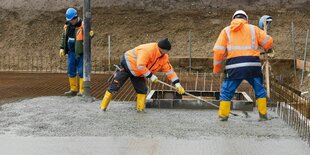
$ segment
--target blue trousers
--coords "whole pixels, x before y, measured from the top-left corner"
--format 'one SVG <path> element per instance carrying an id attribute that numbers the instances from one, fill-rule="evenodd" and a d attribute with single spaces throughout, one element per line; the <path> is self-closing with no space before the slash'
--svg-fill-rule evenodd
<path id="1" fill-rule="evenodd" d="M 68 54 L 68 71 L 67 73 L 70 78 L 72 78 L 76 76 L 78 72 L 79 77 L 82 78 L 83 78 L 83 55 L 82 55 L 78 58 L 76 60 L 76 55 L 74 51 L 69 51 Z"/>
<path id="2" fill-rule="evenodd" d="M 262 77 L 256 77 L 254 78 L 238 79 L 228 80 L 224 80 L 220 91 L 220 100 L 223 101 L 231 101 L 231 100 L 234 96 L 236 90 L 240 84 L 243 80 L 247 80 L 249 83 L 253 88 L 255 92 L 255 95 L 256 99 L 259 98 L 266 98 L 267 94 L 266 95 L 266 91 L 263 85 L 263 81 Z"/>

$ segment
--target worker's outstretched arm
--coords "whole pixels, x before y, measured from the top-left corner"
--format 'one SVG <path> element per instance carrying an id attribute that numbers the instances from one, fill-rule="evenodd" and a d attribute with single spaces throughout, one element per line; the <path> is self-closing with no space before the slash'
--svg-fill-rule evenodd
<path id="1" fill-rule="evenodd" d="M 227 48 L 227 35 L 224 29 L 223 29 L 220 34 L 217 40 L 213 49 L 214 54 L 213 71 L 214 74 L 220 73 L 220 72 L 222 68 L 222 62 L 224 58 Z"/>
<path id="2" fill-rule="evenodd" d="M 167 62 L 164 66 L 163 64 L 162 70 L 166 75 L 169 80 L 174 84 L 175 84 L 176 89 L 177 93 L 182 94 L 186 93 L 185 92 L 185 89 L 181 86 L 180 81 L 177 75 L 174 71 L 173 67 L 172 66 L 169 62 L 168 60 Z"/>
<path id="3" fill-rule="evenodd" d="M 265 33 L 265 32 L 257 27 L 255 27 L 256 35 L 258 38 L 257 37 L 258 41 L 258 44 L 266 51 L 272 47 L 273 43 L 273 38 Z"/>

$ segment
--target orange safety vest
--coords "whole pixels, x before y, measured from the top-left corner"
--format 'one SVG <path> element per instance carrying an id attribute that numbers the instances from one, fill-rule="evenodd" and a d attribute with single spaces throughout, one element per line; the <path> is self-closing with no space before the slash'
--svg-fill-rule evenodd
<path id="1" fill-rule="evenodd" d="M 84 23 L 82 20 L 81 26 L 77 27 L 76 30 L 76 40 L 81 41 L 83 40 L 83 31 Z M 68 26 L 66 23 L 64 26 L 64 34 L 68 33 L 67 32 Z"/>
<path id="2" fill-rule="evenodd" d="M 172 66 L 169 62 L 169 56 L 166 54 L 162 55 L 160 51 L 157 43 L 150 43 L 146 44 L 143 44 L 132 49 L 128 51 L 124 54 L 125 61 L 128 68 L 132 75 L 139 77 L 143 77 L 143 76 L 148 78 L 152 76 L 152 74 L 157 72 L 161 70 L 167 75 L 168 79 L 174 82 L 178 80 L 180 80 L 179 79 L 174 71 Z"/>
<path id="3" fill-rule="evenodd" d="M 222 67 L 222 62 L 225 56 L 227 59 L 225 67 L 225 77 L 229 79 L 248 78 L 259 76 L 261 75 L 261 65 L 259 57 L 260 55 L 259 45 L 266 50 L 272 47 L 273 42 L 272 38 L 263 31 L 256 26 L 247 23 L 247 21 L 243 19 L 233 19 L 230 26 L 228 26 L 222 30 L 217 40 L 213 49 L 214 53 L 214 64 L 213 73 L 219 73 Z"/>
<path id="4" fill-rule="evenodd" d="M 68 23 L 65 24 L 63 28 L 64 29 L 62 35 L 61 39 L 61 43 L 60 48 L 65 50 L 65 53 L 68 53 L 67 43 L 68 39 L 69 41 L 70 39 L 75 41 L 75 52 L 77 56 L 81 56 L 79 55 L 83 54 L 83 28 L 84 24 L 83 21 L 78 21 L 81 22 L 81 25 L 77 27 L 76 26 L 75 34 L 75 38 L 68 38 L 67 34 L 68 28 Z"/>

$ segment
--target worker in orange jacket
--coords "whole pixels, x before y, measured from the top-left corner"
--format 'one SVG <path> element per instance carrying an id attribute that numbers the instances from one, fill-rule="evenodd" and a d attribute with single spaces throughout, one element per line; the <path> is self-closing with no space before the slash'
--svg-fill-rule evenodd
<path id="1" fill-rule="evenodd" d="M 128 78 L 130 78 L 135 90 L 137 94 L 137 98 L 136 111 L 140 112 L 144 111 L 146 98 L 147 88 L 145 78 L 149 78 L 153 82 L 158 82 L 158 77 L 153 74 L 161 70 L 164 72 L 169 80 L 175 85 L 177 89 L 177 93 L 184 94 L 185 92 L 184 88 L 181 86 L 180 81 L 177 75 L 174 71 L 173 68 L 169 62 L 169 58 L 168 54 L 171 49 L 171 45 L 168 38 L 161 40 L 157 43 L 153 43 L 143 44 L 132 49 L 126 52 L 120 62 L 120 70 L 117 71 L 115 76 L 107 91 L 106 91 L 100 107 L 105 112 L 109 103 L 112 98 L 113 94 L 117 93 L 120 88 L 121 88 Z"/>
<path id="2" fill-rule="evenodd" d="M 220 72 L 222 67 L 222 62 L 225 56 L 226 58 L 226 64 L 224 70 L 224 80 L 220 92 L 220 100 L 219 117 L 221 121 L 227 121 L 229 116 L 230 110 L 231 101 L 237 88 L 243 80 L 247 80 L 249 84 L 251 84 L 255 92 L 256 99 L 260 120 L 267 120 L 267 108 L 266 91 L 263 85 L 263 77 L 261 69 L 260 54 L 259 45 L 265 50 L 270 49 L 273 43 L 273 39 L 258 27 L 250 24 L 248 24 L 248 17 L 246 13 L 242 10 L 237 10 L 232 17 L 231 24 L 222 30 L 217 40 L 213 49 L 214 53 L 214 65 L 213 72 L 216 74 Z"/>

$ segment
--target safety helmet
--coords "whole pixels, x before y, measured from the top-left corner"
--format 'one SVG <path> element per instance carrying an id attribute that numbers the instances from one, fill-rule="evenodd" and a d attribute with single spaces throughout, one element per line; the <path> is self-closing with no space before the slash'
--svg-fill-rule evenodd
<path id="1" fill-rule="evenodd" d="M 266 19 L 266 23 L 267 25 L 272 22 L 272 16 L 266 15 L 265 15 L 261 17 L 259 21 L 259 26 L 263 31 L 264 27 L 264 22 Z"/>
<path id="2" fill-rule="evenodd" d="M 237 15 L 241 15 L 245 17 L 248 22 L 248 16 L 245 11 L 241 10 L 238 10 L 233 14 L 232 19 L 235 19 Z"/>
<path id="3" fill-rule="evenodd" d="M 70 21 L 74 18 L 78 16 L 77 13 L 77 11 L 73 8 L 68 8 L 66 12 L 66 20 L 69 21 Z"/>

